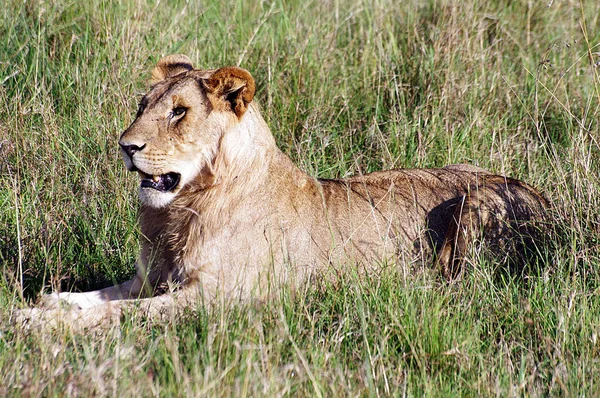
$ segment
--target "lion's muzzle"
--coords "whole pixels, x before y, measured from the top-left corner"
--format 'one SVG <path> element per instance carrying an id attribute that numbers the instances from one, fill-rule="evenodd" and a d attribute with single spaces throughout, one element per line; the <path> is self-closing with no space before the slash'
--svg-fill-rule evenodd
<path id="1" fill-rule="evenodd" d="M 179 183 L 181 178 L 181 174 L 173 172 L 155 175 L 144 172 L 137 167 L 134 162 L 134 155 L 144 149 L 146 145 L 145 144 L 141 146 L 128 144 L 119 143 L 121 148 L 125 164 L 128 170 L 133 172 L 138 171 L 141 179 L 141 188 L 150 188 L 162 192 L 169 192 L 176 188 Z"/>
<path id="2" fill-rule="evenodd" d="M 124 161 L 126 166 L 129 171 L 138 171 L 137 167 L 133 164 L 133 157 L 136 152 L 143 150 L 146 145 L 145 144 L 141 146 L 124 144 L 123 143 L 119 143 L 122 153 Z"/>

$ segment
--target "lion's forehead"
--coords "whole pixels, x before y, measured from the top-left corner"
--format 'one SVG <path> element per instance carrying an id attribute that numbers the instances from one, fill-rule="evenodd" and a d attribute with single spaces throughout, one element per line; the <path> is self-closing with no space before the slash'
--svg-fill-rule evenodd
<path id="1" fill-rule="evenodd" d="M 182 79 L 172 82 L 160 83 L 152 88 L 142 99 L 140 103 L 149 108 L 164 104 L 170 105 L 173 99 L 173 95 L 186 96 L 194 95 L 196 93 L 201 94 L 202 90 L 199 84 L 198 84 L 192 79 Z"/>
<path id="2" fill-rule="evenodd" d="M 188 140 L 180 141 L 191 133 L 208 116 L 210 109 L 204 87 L 198 81 L 196 76 L 188 76 L 189 73 L 184 73 L 154 85 L 147 94 L 143 96 L 139 103 L 140 109 L 133 124 L 122 136 L 129 140 L 142 140 L 145 150 L 137 155 L 139 159 L 158 153 L 165 154 L 170 151 L 175 151 L 179 149 L 177 144 L 187 144 Z M 185 107 L 186 117 L 171 124 L 172 112 L 177 107 Z M 169 136 L 169 142 L 163 141 Z"/>
<path id="3" fill-rule="evenodd" d="M 170 103 L 172 100 L 172 95 L 192 95 L 197 94 L 202 96 L 206 93 L 199 81 L 208 77 L 215 70 L 193 70 L 166 79 L 158 83 L 151 87 L 148 93 L 144 96 L 140 102 L 141 105 L 150 106 L 168 101 Z"/>

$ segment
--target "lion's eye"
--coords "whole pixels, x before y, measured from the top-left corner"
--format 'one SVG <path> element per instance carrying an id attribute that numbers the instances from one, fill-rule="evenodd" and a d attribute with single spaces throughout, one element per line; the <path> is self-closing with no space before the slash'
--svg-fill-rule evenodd
<path id="1" fill-rule="evenodd" d="M 176 117 L 183 115 L 187 110 L 187 108 L 183 107 L 177 107 L 172 110 L 172 114 L 175 118 Z"/>

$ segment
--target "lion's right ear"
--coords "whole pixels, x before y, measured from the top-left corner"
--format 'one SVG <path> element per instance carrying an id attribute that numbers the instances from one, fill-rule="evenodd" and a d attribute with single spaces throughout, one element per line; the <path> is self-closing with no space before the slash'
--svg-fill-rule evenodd
<path id="1" fill-rule="evenodd" d="M 192 61 L 185 55 L 179 54 L 172 54 L 164 57 L 160 59 L 156 67 L 153 69 L 150 84 L 154 85 L 167 78 L 193 69 Z"/>

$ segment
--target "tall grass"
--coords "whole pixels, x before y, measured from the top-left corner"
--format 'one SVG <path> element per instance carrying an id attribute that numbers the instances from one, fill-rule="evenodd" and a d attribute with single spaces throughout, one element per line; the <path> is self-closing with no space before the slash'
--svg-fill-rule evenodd
<path id="1" fill-rule="evenodd" d="M 598 395 L 600 391 L 600 288 L 598 270 L 600 263 L 600 129 L 600 3 L 589 1 L 516 2 L 512 1 L 393 1 L 389 0 L 221 2 L 173 1 L 85 2 L 8 0 L 0 11 L 0 373 L 0 395 L 5 395 L 318 396 L 363 395 Z M 319 177 L 343 176 L 394 167 L 429 167 L 465 162 L 523 179 L 540 188 L 553 204 L 552 218 L 562 232 L 555 248 L 546 250 L 546 271 L 520 280 L 498 280 L 489 274 L 494 265 L 482 258 L 460 284 L 448 285 L 427 277 L 401 275 L 392 264 L 364 280 L 349 273 L 335 283 L 319 281 L 299 292 L 283 292 L 277 301 L 206 309 L 166 324 L 151 324 L 133 314 L 120 328 L 82 335 L 65 330 L 26 331 L 9 323 L 11 310 L 35 299 L 43 289 L 94 289 L 130 277 L 138 247 L 136 181 L 123 167 L 116 145 L 119 134 L 131 120 L 151 69 L 162 55 L 187 53 L 200 68 L 237 64 L 251 71 L 258 84 L 257 98 L 280 146 L 302 168 Z"/>

